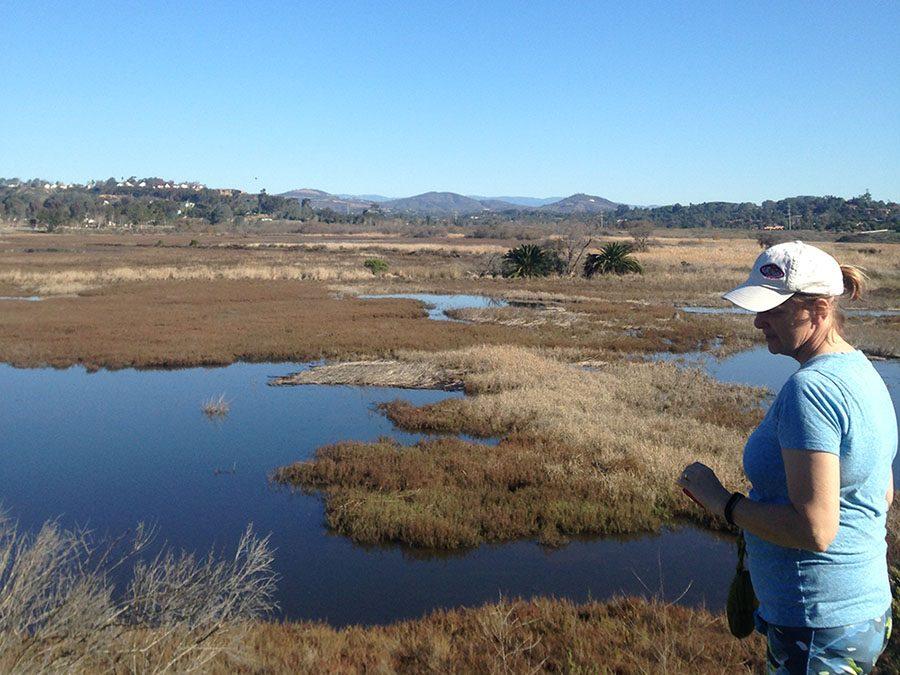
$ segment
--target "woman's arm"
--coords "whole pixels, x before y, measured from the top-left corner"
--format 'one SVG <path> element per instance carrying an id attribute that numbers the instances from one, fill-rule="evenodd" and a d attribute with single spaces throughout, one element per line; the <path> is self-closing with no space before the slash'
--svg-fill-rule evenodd
<path id="1" fill-rule="evenodd" d="M 827 452 L 788 449 L 781 451 L 785 468 L 790 504 L 780 505 L 759 503 L 746 499 L 740 500 L 734 509 L 732 517 L 736 525 L 763 539 L 782 546 L 824 552 L 836 537 L 839 524 L 839 511 L 840 481 L 839 458 L 835 455 Z"/>
<path id="2" fill-rule="evenodd" d="M 890 476 L 889 485 L 888 489 L 886 493 L 886 500 L 888 508 L 890 508 L 892 504 L 894 493 L 893 473 L 892 472 L 888 475 Z"/>
<path id="3" fill-rule="evenodd" d="M 818 451 L 787 449 L 782 451 L 790 504 L 769 504 L 740 499 L 731 514 L 735 524 L 758 537 L 781 546 L 816 551 L 825 551 L 836 536 L 839 522 L 839 501 L 840 481 L 839 458 L 834 454 Z M 730 494 L 721 484 L 711 469 L 699 462 L 687 467 L 678 481 L 702 506 L 721 516 Z"/>

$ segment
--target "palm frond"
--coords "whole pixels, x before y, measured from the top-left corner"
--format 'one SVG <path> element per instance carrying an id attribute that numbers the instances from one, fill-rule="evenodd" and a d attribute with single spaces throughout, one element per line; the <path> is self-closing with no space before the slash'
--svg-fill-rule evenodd
<path id="1" fill-rule="evenodd" d="M 603 246 L 600 253 L 588 255 L 585 261 L 584 270 L 584 276 L 590 278 L 597 274 L 613 274 L 622 275 L 632 273 L 643 274 L 643 268 L 637 259 L 631 255 L 632 247 L 628 244 L 617 242 L 612 242 Z"/>

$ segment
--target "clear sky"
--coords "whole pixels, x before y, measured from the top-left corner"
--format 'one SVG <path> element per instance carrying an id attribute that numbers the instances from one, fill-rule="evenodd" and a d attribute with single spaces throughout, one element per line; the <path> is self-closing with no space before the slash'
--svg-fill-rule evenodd
<path id="1" fill-rule="evenodd" d="M 0 0 L 0 175 L 84 182 L 90 178 L 152 175 L 273 193 L 304 186 L 332 191 L 406 196 L 434 189 L 481 195 L 563 196 L 584 191 L 631 204 L 776 199 L 800 194 L 852 196 L 869 189 L 875 198 L 900 201 L 900 2 L 728 2 L 486 2 L 448 1 L 298 2 L 35 2 Z"/>

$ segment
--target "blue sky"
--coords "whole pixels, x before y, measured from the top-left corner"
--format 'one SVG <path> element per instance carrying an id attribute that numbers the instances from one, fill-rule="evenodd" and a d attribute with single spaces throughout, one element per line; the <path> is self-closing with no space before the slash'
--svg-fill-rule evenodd
<path id="1" fill-rule="evenodd" d="M 633 204 L 713 201 L 754 201 L 803 194 L 854 196 L 869 188 L 876 199 L 900 199 L 900 2 L 483 2 L 105 3 L 0 1 L 0 176 L 39 177 L 82 182 L 90 178 L 152 175 L 274 193 L 298 187 L 402 197 L 434 189 L 485 195 L 562 196 L 582 191 Z"/>

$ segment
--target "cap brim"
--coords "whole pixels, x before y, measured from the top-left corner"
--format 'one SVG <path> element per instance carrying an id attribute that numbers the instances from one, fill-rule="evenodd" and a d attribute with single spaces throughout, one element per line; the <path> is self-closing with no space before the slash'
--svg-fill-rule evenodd
<path id="1" fill-rule="evenodd" d="M 744 309 L 754 312 L 763 312 L 777 307 L 793 296 L 794 292 L 769 288 L 764 286 L 746 284 L 736 288 L 721 297 Z"/>

